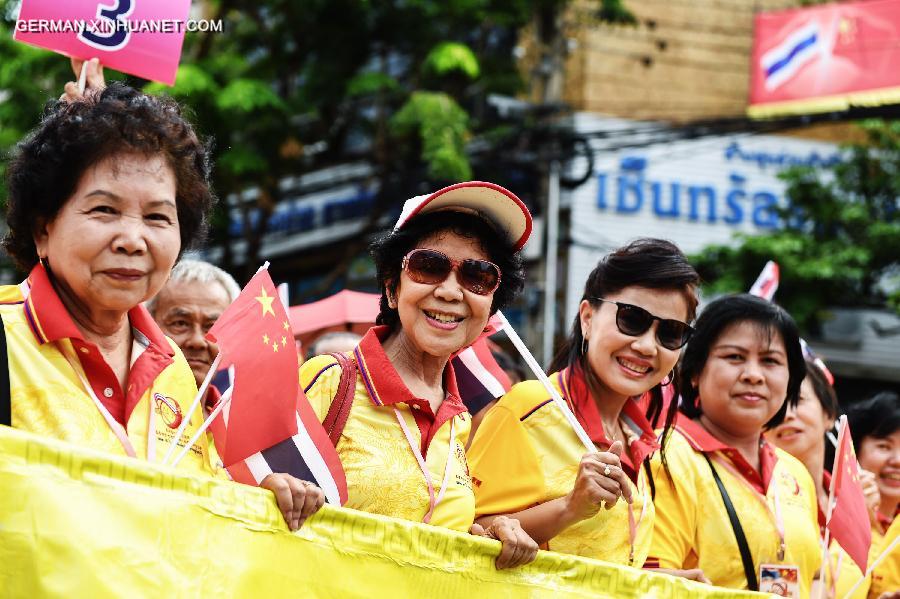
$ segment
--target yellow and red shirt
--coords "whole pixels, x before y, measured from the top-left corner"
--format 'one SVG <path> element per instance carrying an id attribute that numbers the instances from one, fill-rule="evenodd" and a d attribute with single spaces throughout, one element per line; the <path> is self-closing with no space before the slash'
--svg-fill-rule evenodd
<path id="1" fill-rule="evenodd" d="M 821 562 L 819 537 L 817 497 L 812 479 L 802 462 L 761 439 L 759 473 L 733 448 L 725 445 L 692 420 L 679 414 L 676 426 L 666 444 L 666 469 L 658 456 L 653 458 L 651 469 L 655 484 L 656 524 L 651 555 L 661 568 L 682 569 L 699 568 L 716 586 L 746 590 L 747 582 L 734 532 L 722 498 L 705 455 L 712 461 L 739 516 L 758 576 L 760 564 L 782 564 L 798 566 L 800 595 L 808 598 L 811 584 Z M 777 558 L 780 543 L 776 525 L 776 501 L 781 510 L 785 540 L 785 557 L 780 562 Z"/>
<path id="2" fill-rule="evenodd" d="M 0 290 L 0 296 L 11 302 L 0 306 L 7 340 L 13 427 L 119 455 L 127 455 L 124 447 L 85 388 L 81 376 L 114 420 L 121 425 L 138 458 L 161 461 L 185 411 L 190 405 L 197 391 L 192 372 L 176 345 L 165 337 L 143 306 L 137 306 L 128 313 L 134 340 L 127 389 L 123 389 L 97 347 L 83 337 L 56 293 L 43 267 L 39 264 L 30 273 L 26 286 L 10 286 Z M 204 436 L 179 464 L 179 468 L 197 473 L 212 474 L 207 444 Z M 183 432 L 181 443 L 185 444 L 203 421 L 199 410 Z"/>
<path id="3" fill-rule="evenodd" d="M 870 596 L 877 597 L 886 592 L 897 592 L 900 588 L 900 545 L 894 547 L 881 563 L 875 568 L 872 574 L 872 580 L 870 590 Z M 896 514 L 883 535 L 878 530 L 878 538 L 876 542 L 876 534 L 873 530 L 873 548 L 869 555 L 869 565 L 873 563 L 875 559 L 888 549 L 900 536 L 900 518 Z"/>
<path id="4" fill-rule="evenodd" d="M 886 557 L 856 589 L 850 597 L 854 599 L 877 598 L 889 591 L 895 592 L 900 590 L 900 546 L 896 546 Z M 864 575 L 859 567 L 833 538 L 830 545 L 830 554 L 831 566 L 838 577 L 834 583 L 835 597 L 844 597 Z M 895 517 L 891 522 L 880 521 L 871 527 L 872 540 L 868 556 L 868 565 L 871 566 L 900 534 L 900 518 Z"/>
<path id="5" fill-rule="evenodd" d="M 423 521 L 431 505 L 429 490 L 423 472 L 398 420 L 402 418 L 427 467 L 436 499 L 446 476 L 447 483 L 442 497 L 436 504 L 429 524 L 467 532 L 474 521 L 474 496 L 465 456 L 465 443 L 469 435 L 471 420 L 458 392 L 454 372 L 449 361 L 444 372 L 445 398 L 435 414 L 427 400 L 415 396 L 406 386 L 385 353 L 382 344 L 391 331 L 382 325 L 369 330 L 349 358 L 357 361 L 358 371 L 352 407 L 336 448 L 345 472 L 348 488 L 348 500 L 344 507 L 415 521 Z M 301 384 L 320 421 L 324 420 L 336 395 L 341 372 L 336 359 L 328 355 L 311 358 L 300 367 Z"/>
<path id="6" fill-rule="evenodd" d="M 516 385 L 490 409 L 478 429 L 468 451 L 468 457 L 475 489 L 477 515 L 510 514 L 565 496 L 573 488 L 585 449 L 561 411 L 539 381 L 526 381 Z M 622 455 L 623 468 L 631 479 L 634 502 L 630 508 L 637 526 L 634 548 L 633 565 L 641 568 L 650 548 L 654 518 L 654 509 L 642 463 L 658 447 L 654 433 L 636 400 L 628 400 L 622 411 L 623 428 L 629 437 L 628 449 Z M 631 549 L 628 504 L 619 500 L 612 509 L 599 511 L 595 516 L 569 527 L 548 542 L 547 549 L 628 565 Z M 550 376 L 551 380 L 597 447 L 605 450 L 612 444 L 604 432 L 599 410 L 589 391 L 583 372 L 579 367 L 572 367 Z"/>

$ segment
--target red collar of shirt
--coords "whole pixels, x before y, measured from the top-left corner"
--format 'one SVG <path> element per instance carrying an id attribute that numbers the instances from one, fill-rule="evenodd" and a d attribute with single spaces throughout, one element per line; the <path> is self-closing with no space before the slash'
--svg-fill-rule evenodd
<path id="1" fill-rule="evenodd" d="M 675 428 L 683 435 L 694 450 L 705 453 L 721 452 L 734 464 L 737 470 L 752 487 L 762 494 L 766 494 L 777 460 L 777 455 L 771 445 L 761 435 L 759 454 L 761 472 L 757 472 L 743 457 L 736 449 L 723 443 L 706 430 L 702 425 L 679 413 L 676 420 Z"/>
<path id="2" fill-rule="evenodd" d="M 146 349 L 136 360 L 129 371 L 128 389 L 123 392 L 115 376 L 95 345 L 86 341 L 56 292 L 43 266 L 39 263 L 32 270 L 28 279 L 30 291 L 24 305 L 26 319 L 31 330 L 41 345 L 67 339 L 71 341 L 94 393 L 117 421 L 124 425 L 146 389 L 150 386 L 162 370 L 173 362 L 175 352 L 156 323 L 141 304 L 128 311 L 130 326 L 148 341 Z M 109 397 L 107 390 L 113 390 Z"/>
<path id="3" fill-rule="evenodd" d="M 404 403 L 410 406 L 421 433 L 422 441 L 422 454 L 426 453 L 432 439 L 441 426 L 452 418 L 466 411 L 458 390 L 456 379 L 452 365 L 449 359 L 445 367 L 443 380 L 446 396 L 436 414 L 433 412 L 428 400 L 416 397 L 405 384 L 384 351 L 382 342 L 389 337 L 391 330 L 389 326 L 376 326 L 369 329 L 354 351 L 361 375 L 371 401 L 377 406 L 393 406 L 399 403 Z"/>
<path id="4" fill-rule="evenodd" d="M 39 263 L 32 270 L 28 278 L 30 292 L 26 302 L 26 316 L 32 331 L 41 344 L 66 339 L 84 341 L 83 336 L 56 292 L 43 266 Z M 144 306 L 141 304 L 129 310 L 128 315 L 131 326 L 145 336 L 151 344 L 156 346 L 170 357 L 176 355 L 162 332 Z"/>
<path id="5" fill-rule="evenodd" d="M 605 434 L 599 408 L 590 393 L 583 369 L 578 364 L 565 369 L 559 373 L 564 398 L 573 410 L 579 422 L 585 429 L 591 440 L 600 447 L 607 448 L 613 443 Z M 622 410 L 622 417 L 625 423 L 639 438 L 631 442 L 629 450 L 622 453 L 622 462 L 626 472 L 636 482 L 637 470 L 646 458 L 660 448 L 655 435 L 636 397 L 626 401 Z"/>

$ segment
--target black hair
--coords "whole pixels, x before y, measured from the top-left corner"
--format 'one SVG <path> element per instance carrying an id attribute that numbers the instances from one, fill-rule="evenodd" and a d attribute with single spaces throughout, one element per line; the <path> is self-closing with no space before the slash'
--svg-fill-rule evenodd
<path id="1" fill-rule="evenodd" d="M 208 144 L 200 141 L 176 102 L 170 98 L 150 96 L 118 82 L 114 82 L 104 89 L 86 94 L 84 99 L 70 103 L 59 101 L 48 105 L 40 124 L 18 144 L 7 171 L 7 222 L 10 227 L 2 244 L 21 270 L 29 270 L 39 261 L 33 235 L 41 225 L 52 221 L 71 196 L 83 174 L 91 166 L 118 153 L 137 153 L 149 156 L 162 154 L 176 178 L 176 206 L 179 223 L 182 252 L 204 238 L 209 214 L 216 199 L 209 185 L 210 169 Z"/>
<path id="2" fill-rule="evenodd" d="M 373 242 L 370 251 L 376 266 L 378 283 L 381 290 L 380 309 L 376 324 L 388 325 L 393 330 L 400 324 L 398 310 L 390 307 L 388 293 L 395 295 L 399 284 L 403 258 L 423 239 L 444 233 L 452 233 L 477 242 L 491 261 L 499 267 L 501 274 L 500 284 L 493 296 L 491 314 L 507 306 L 518 294 L 524 286 L 525 274 L 521 256 L 498 230 L 484 219 L 474 214 L 449 210 L 441 210 L 418 215 L 411 219 L 400 229 L 394 230 Z"/>
<path id="3" fill-rule="evenodd" d="M 582 297 L 596 308 L 600 303 L 595 300 L 631 287 L 638 287 L 682 292 L 688 307 L 687 322 L 693 321 L 698 301 L 695 289 L 699 283 L 699 276 L 678 247 L 670 241 L 652 238 L 641 238 L 615 250 L 600 260 L 587 279 Z M 550 371 L 557 372 L 567 367 L 579 366 L 587 376 L 592 372 L 582 351 L 583 338 L 580 317 L 576 315 L 570 335 L 551 362 Z M 662 384 L 650 390 L 651 400 L 648 406 L 647 417 L 652 426 L 658 426 L 662 418 L 664 431 L 662 443 L 664 449 L 666 437 L 674 419 L 676 404 L 672 402 L 666 414 L 662 415 L 663 403 Z M 677 377 L 674 373 L 672 381 L 676 398 L 678 394 Z"/>
<path id="4" fill-rule="evenodd" d="M 697 320 L 694 333 L 681 357 L 680 375 L 681 381 L 681 412 L 691 418 L 698 418 L 702 413 L 702 406 L 697 400 L 700 390 L 691 382 L 699 377 L 705 366 L 712 346 L 728 327 L 745 322 L 757 324 L 771 336 L 776 332 L 782 339 L 786 353 L 789 376 L 785 401 L 777 412 L 764 426 L 768 429 L 781 424 L 789 407 L 797 406 L 800 387 L 807 371 L 806 362 L 803 356 L 798 328 L 791 315 L 778 305 L 764 299 L 748 294 L 738 294 L 720 298 L 707 305 Z"/>
<path id="5" fill-rule="evenodd" d="M 823 412 L 831 419 L 836 420 L 840 414 L 840 408 L 836 393 L 833 387 L 828 381 L 820 366 L 810 360 L 806 360 L 806 366 L 807 370 L 806 377 L 811 384 L 815 394 L 822 407 Z"/>
<path id="6" fill-rule="evenodd" d="M 855 450 L 859 453 L 862 441 L 865 437 L 885 438 L 900 430 L 900 397 L 897 393 L 890 391 L 883 391 L 866 400 L 851 405 L 847 410 L 847 415 Z"/>

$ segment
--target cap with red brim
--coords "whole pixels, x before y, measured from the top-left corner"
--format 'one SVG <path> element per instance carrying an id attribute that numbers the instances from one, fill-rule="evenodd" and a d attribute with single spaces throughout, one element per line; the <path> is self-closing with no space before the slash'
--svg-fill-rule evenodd
<path id="1" fill-rule="evenodd" d="M 501 186 L 489 182 L 469 181 L 448 186 L 431 194 L 414 197 L 405 202 L 401 215 L 394 228 L 401 229 L 413 218 L 419 215 L 436 211 L 459 211 L 473 213 L 485 219 L 506 236 L 514 251 L 520 251 L 529 238 L 532 228 L 532 217 L 526 206 L 515 194 Z"/>

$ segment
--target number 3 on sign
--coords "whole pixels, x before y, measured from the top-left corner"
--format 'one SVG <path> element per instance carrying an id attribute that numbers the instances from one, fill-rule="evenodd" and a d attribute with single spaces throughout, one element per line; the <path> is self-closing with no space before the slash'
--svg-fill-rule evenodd
<path id="1" fill-rule="evenodd" d="M 96 49 L 108 51 L 120 50 L 128 44 L 131 34 L 127 17 L 133 13 L 135 0 L 113 0 L 111 5 L 101 4 L 97 6 L 95 27 L 86 27 L 77 35 L 80 41 Z"/>

